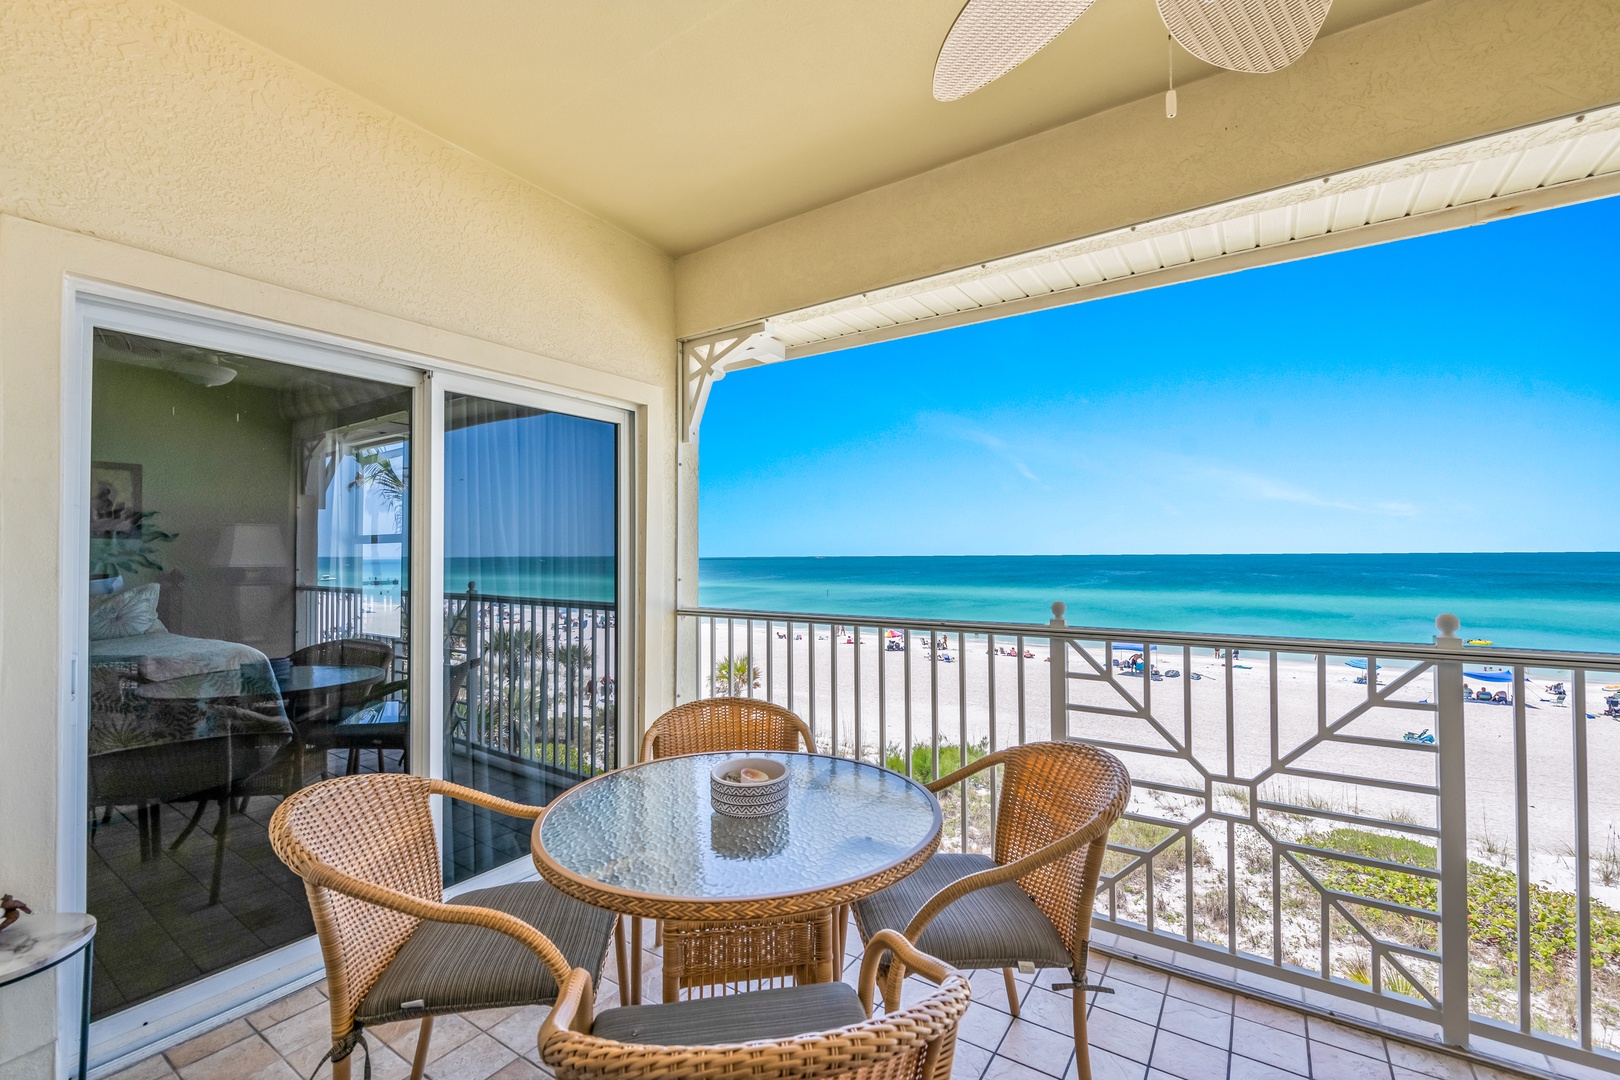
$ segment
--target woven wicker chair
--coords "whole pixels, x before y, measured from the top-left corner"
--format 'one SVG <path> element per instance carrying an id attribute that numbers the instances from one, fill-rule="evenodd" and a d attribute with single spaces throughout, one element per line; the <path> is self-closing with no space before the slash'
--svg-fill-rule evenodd
<path id="1" fill-rule="evenodd" d="M 744 925 L 691 922 L 658 925 L 656 942 L 664 947 L 663 1000 L 673 1002 L 681 990 L 792 978 L 802 980 L 818 969 L 834 967 L 843 942 L 834 938 L 833 918 L 766 920 Z M 641 761 L 687 754 L 748 751 L 811 752 L 816 748 L 812 733 L 803 720 L 789 710 L 763 700 L 741 697 L 720 697 L 694 700 L 663 713 L 648 729 L 642 742 Z"/>
<path id="2" fill-rule="evenodd" d="M 641 760 L 688 754 L 724 752 L 744 750 L 793 752 L 801 750 L 813 752 L 815 748 L 813 735 L 804 721 L 787 709 L 763 700 L 740 697 L 717 697 L 692 701 L 665 712 L 646 730 L 641 749 Z"/>
<path id="3" fill-rule="evenodd" d="M 348 1080 L 351 1055 L 365 1026 L 404 1020 L 421 1020 L 412 1080 L 421 1080 L 434 1015 L 552 1002 L 575 968 L 600 973 L 617 919 L 611 914 L 567 897 L 543 882 L 526 882 L 464 893 L 448 905 L 443 899 L 440 858 L 430 808 L 432 794 L 449 796 L 518 817 L 535 819 L 541 811 L 442 781 L 400 774 L 372 774 L 337 778 L 309 786 L 289 796 L 271 817 L 270 838 L 277 855 L 304 881 L 327 972 L 332 1028 L 333 1080 Z"/>
<path id="4" fill-rule="evenodd" d="M 1092 909 L 1110 828 L 1126 808 L 1131 783 L 1124 765 L 1111 754 L 1083 744 L 1046 742 L 1006 749 L 986 756 L 928 785 L 937 794 L 983 769 L 1005 765 L 992 858 L 982 855 L 939 853 L 906 879 L 853 905 L 863 940 L 886 928 L 899 930 L 920 949 L 960 969 L 1002 968 L 1013 1016 L 1019 1013 L 1012 967 L 1021 964 L 1069 969 L 1072 979 L 1056 988 L 1073 988 L 1074 1031 L 1080 1080 L 1091 1078 L 1085 1023 L 1086 983 Z M 897 1001 L 904 965 L 895 962 L 885 976 L 884 995 L 891 1008 Z"/>
<path id="5" fill-rule="evenodd" d="M 824 1080 L 840 1076 L 868 1080 L 949 1080 L 958 1026 L 971 1000 L 967 981 L 890 931 L 874 936 L 862 967 L 859 994 L 845 983 L 824 983 L 659 1005 L 617 1008 L 593 1017 L 592 983 L 587 971 L 575 970 L 539 1033 L 539 1056 L 560 1080 L 720 1080 Z M 936 982 L 940 988 L 909 1007 L 871 1017 L 880 956 L 892 950 L 908 968 Z"/>

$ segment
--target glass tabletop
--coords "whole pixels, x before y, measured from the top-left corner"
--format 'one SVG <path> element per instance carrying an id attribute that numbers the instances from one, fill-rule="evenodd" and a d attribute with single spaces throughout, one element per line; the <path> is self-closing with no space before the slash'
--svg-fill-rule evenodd
<path id="1" fill-rule="evenodd" d="M 539 855 L 569 876 L 611 891 L 674 899 L 744 901 L 809 893 L 879 875 L 936 844 L 942 824 L 938 803 L 925 787 L 893 771 L 846 759 L 795 753 L 722 753 L 669 758 L 604 774 L 564 793 L 549 806 L 537 832 Z M 764 818 L 732 818 L 713 811 L 710 800 L 710 774 L 717 761 L 744 756 L 767 757 L 786 763 L 789 782 L 785 809 Z"/>

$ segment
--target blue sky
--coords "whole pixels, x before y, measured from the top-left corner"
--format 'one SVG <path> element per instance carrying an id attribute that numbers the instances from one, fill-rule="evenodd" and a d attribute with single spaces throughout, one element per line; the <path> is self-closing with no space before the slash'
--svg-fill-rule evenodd
<path id="1" fill-rule="evenodd" d="M 1042 554 L 1584 550 L 1620 549 L 1620 198 L 1461 230 L 738 372 L 714 385 L 701 433 L 701 553 L 705 556 L 928 554 Z"/>

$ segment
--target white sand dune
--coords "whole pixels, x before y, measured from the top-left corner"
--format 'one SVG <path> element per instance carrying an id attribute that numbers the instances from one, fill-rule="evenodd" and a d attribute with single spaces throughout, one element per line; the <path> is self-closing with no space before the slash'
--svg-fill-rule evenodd
<path id="1" fill-rule="evenodd" d="M 1158 727 L 1134 715 L 1072 711 L 1067 729 L 1072 736 L 1145 748 L 1145 753 L 1120 752 L 1138 781 L 1132 809 L 1152 814 L 1174 813 L 1174 799 L 1156 803 L 1143 780 L 1205 788 L 1207 774 L 1218 793 L 1272 771 L 1257 790 L 1260 799 L 1326 808 L 1340 813 L 1437 825 L 1438 805 L 1432 796 L 1376 786 L 1275 773 L 1280 768 L 1414 785 L 1435 785 L 1438 756 L 1400 741 L 1405 732 L 1436 727 L 1434 674 L 1427 671 L 1391 692 L 1410 664 L 1386 660 L 1377 680 L 1384 697 L 1334 734 L 1394 741 L 1395 747 L 1329 740 L 1324 732 L 1368 700 L 1368 687 L 1345 659 L 1243 652 L 1229 667 L 1211 648 L 1155 652 L 1157 668 L 1182 673 L 1158 682 L 1114 673 L 1111 680 L 1071 681 L 1070 704 L 1139 713 L 1144 703 Z M 721 623 L 711 644 L 707 625 L 699 629 L 702 671 L 713 673 L 716 659 L 752 656 L 760 678 L 754 693 L 786 705 L 810 722 L 823 746 L 848 755 L 857 744 L 874 761 L 880 746 L 993 743 L 996 747 L 1051 737 L 1051 671 L 1042 627 L 1032 626 L 1019 656 L 997 655 L 984 637 L 945 635 L 947 648 L 931 650 L 926 632 L 910 632 L 908 652 L 887 652 L 877 631 L 868 625 L 854 644 L 852 627 L 834 635 L 829 627 L 753 625 Z M 1574 712 L 1551 701 L 1542 688 L 1559 675 L 1549 672 L 1527 685 L 1523 752 L 1531 878 L 1561 888 L 1574 887 Z M 1518 843 L 1515 709 L 1472 701 L 1465 706 L 1467 811 L 1471 855 L 1512 866 Z M 1587 830 L 1594 863 L 1614 857 L 1620 802 L 1620 723 L 1603 715 L 1603 684 L 1620 682 L 1615 673 L 1591 673 L 1587 691 L 1586 758 L 1590 763 Z M 1594 865 L 1593 896 L 1620 907 L 1620 888 L 1601 883 Z M 995 649 L 1019 647 L 1017 639 L 997 637 Z M 1092 671 L 1075 656 L 1070 672 Z"/>

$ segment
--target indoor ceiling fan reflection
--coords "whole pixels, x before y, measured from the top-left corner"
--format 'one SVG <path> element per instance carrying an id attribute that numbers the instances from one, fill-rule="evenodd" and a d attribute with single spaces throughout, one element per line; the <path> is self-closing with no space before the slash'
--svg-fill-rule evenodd
<path id="1" fill-rule="evenodd" d="M 1174 39 L 1191 54 L 1213 65 L 1237 72 L 1260 73 L 1276 71 L 1298 60 L 1313 43 L 1327 15 L 1332 0 L 1155 0 L 1160 15 Z M 1058 37 L 1091 7 L 1093 0 L 968 0 L 947 34 L 936 62 L 933 80 L 933 97 L 943 102 L 961 99 L 1006 74 Z"/>
<path id="2" fill-rule="evenodd" d="M 238 370 L 223 363 L 221 354 L 202 348 L 170 342 L 159 343 L 125 334 L 97 329 L 96 335 L 96 356 L 101 359 L 165 371 L 194 384 L 209 388 L 226 385 L 236 378 Z"/>

